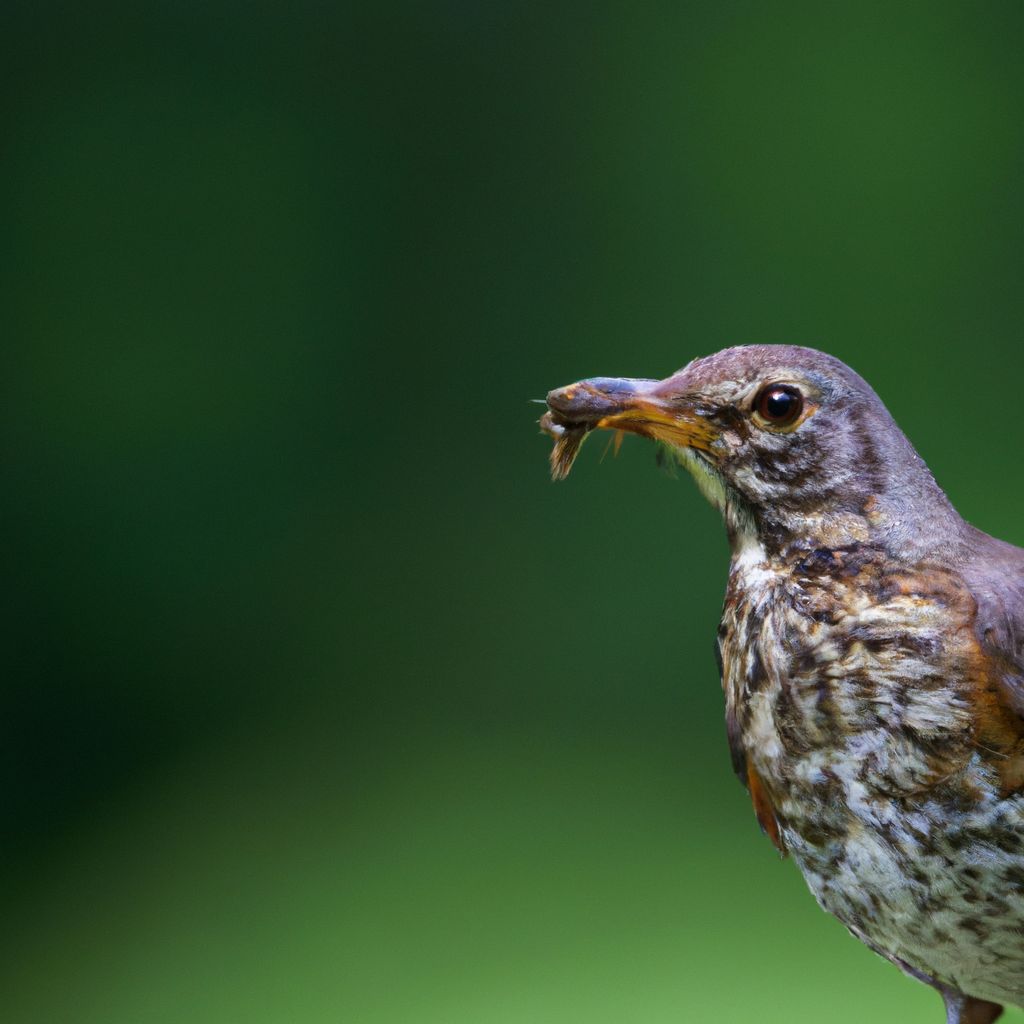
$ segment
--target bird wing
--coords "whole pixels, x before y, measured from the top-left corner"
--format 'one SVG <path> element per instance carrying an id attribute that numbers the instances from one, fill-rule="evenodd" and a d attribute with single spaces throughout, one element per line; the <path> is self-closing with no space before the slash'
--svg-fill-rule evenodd
<path id="1" fill-rule="evenodd" d="M 971 528 L 969 555 L 965 560 L 963 575 L 977 606 L 974 625 L 985 666 L 985 684 L 978 701 L 978 735 L 985 749 L 996 749 L 1000 753 L 995 765 L 1003 781 L 1004 792 L 1024 789 L 1024 550 Z"/>
<path id="2" fill-rule="evenodd" d="M 972 528 L 971 551 L 963 570 L 964 578 L 977 604 L 975 627 L 978 638 L 986 654 L 997 662 L 1001 671 L 999 682 L 1005 702 L 1024 724 L 1024 550 Z"/>
<path id="3" fill-rule="evenodd" d="M 726 720 L 727 739 L 734 771 L 747 790 L 751 798 L 756 818 L 761 829 L 769 838 L 782 857 L 787 857 L 787 850 L 775 809 L 764 783 L 754 768 L 748 762 L 742 740 L 740 724 L 734 708 L 730 708 L 727 701 Z M 714 651 L 720 679 L 724 689 L 725 677 L 724 655 L 720 635 L 715 640 Z"/>

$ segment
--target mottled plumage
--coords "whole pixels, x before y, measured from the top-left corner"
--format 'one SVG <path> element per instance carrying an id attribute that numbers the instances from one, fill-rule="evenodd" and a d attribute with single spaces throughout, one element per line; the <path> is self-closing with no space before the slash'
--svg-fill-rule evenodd
<path id="1" fill-rule="evenodd" d="M 796 862 L 820 904 L 876 952 L 944 994 L 950 1024 L 988 1024 L 1006 1002 L 1024 1004 L 1024 553 L 963 522 L 871 388 L 842 362 L 813 350 L 786 345 L 732 348 L 692 363 L 662 382 L 595 378 L 550 393 L 544 428 L 574 443 L 554 464 L 566 476 L 580 441 L 594 427 L 630 431 L 666 442 L 723 515 L 733 553 L 718 640 L 728 740 L 735 769 L 751 796 L 758 819 L 777 847 Z"/>

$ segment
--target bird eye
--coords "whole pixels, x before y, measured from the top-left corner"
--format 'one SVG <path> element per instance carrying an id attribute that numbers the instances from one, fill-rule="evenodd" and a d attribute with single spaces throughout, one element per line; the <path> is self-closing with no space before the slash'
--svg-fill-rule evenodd
<path id="1" fill-rule="evenodd" d="M 791 425 L 797 420 L 803 409 L 803 397 L 798 389 L 789 385 L 773 384 L 767 386 L 760 391 L 754 403 L 754 409 L 767 424 L 777 428 Z"/>

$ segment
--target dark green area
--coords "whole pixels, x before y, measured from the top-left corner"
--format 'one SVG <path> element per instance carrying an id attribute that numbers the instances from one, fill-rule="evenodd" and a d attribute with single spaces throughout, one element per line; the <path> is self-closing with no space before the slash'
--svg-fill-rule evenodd
<path id="1" fill-rule="evenodd" d="M 870 955 L 816 908 L 792 865 L 778 862 L 730 771 L 711 647 L 728 557 L 721 528 L 689 482 L 656 471 L 650 449 L 633 438 L 599 466 L 601 442 L 590 442 L 566 485 L 551 485 L 530 399 L 585 375 L 663 376 L 697 355 L 740 342 L 798 342 L 829 349 L 871 380 L 968 519 L 1023 544 L 1021 475 L 1024 11 L 1018 3 L 798 4 L 174 4 L 146 1 L 121 7 L 7 2 L 0 13 L 0 267 L 5 395 L 1 408 L 10 666 L 2 693 L 0 1020 L 7 1022 L 333 1022 L 475 1024 L 598 1022 L 939 1020 L 939 999 Z"/>

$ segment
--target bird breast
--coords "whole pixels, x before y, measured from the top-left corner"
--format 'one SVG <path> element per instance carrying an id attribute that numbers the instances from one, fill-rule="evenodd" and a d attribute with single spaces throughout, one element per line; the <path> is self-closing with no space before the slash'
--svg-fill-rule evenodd
<path id="1" fill-rule="evenodd" d="M 796 861 L 820 904 L 875 949 L 946 984 L 996 1002 L 1021 1002 L 1024 992 L 1018 969 L 1024 952 L 1024 799 L 1018 778 L 1020 759 L 984 710 L 992 669 L 974 634 L 974 599 L 955 573 L 935 566 L 901 567 L 874 551 L 818 551 L 787 563 L 748 555 L 733 561 L 719 638 L 728 728 L 735 763 L 750 788 L 759 820 Z"/>
<path id="2" fill-rule="evenodd" d="M 787 563 L 746 551 L 732 566 L 720 633 L 727 722 L 736 762 L 761 778 L 780 819 L 811 842 L 849 823 L 835 821 L 838 807 L 856 810 L 864 799 L 908 799 L 956 775 L 970 760 L 973 726 L 971 694 L 983 669 L 972 630 L 973 599 L 953 574 L 928 566 L 912 572 L 895 568 L 878 551 L 815 550 Z"/>

